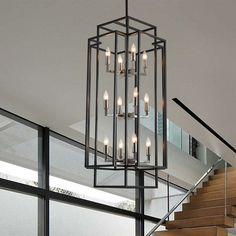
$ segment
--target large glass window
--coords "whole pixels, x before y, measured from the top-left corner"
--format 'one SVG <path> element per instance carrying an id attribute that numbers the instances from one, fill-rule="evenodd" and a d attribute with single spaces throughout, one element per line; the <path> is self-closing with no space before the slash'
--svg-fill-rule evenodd
<path id="1" fill-rule="evenodd" d="M 70 144 L 51 136 L 50 139 L 50 190 L 70 195 L 76 197 L 116 207 L 127 210 L 134 211 L 135 207 L 134 195 L 135 191 L 133 190 L 128 190 L 122 191 L 122 189 L 101 189 L 93 188 L 93 177 L 94 175 L 93 170 L 89 170 L 84 167 L 84 150 L 78 146 Z M 114 172 L 104 171 L 101 173 L 105 176 L 100 176 L 103 182 L 109 183 L 109 181 L 118 181 L 121 176 L 119 172 Z M 52 133 L 53 136 L 58 136 L 56 135 Z"/>
<path id="2" fill-rule="evenodd" d="M 35 129 L 28 126 L 22 124 L 3 115 L 0 115 L 0 177 L 6 179 L 22 183 L 31 185 L 36 186 L 38 185 L 38 131 Z"/>
<path id="3" fill-rule="evenodd" d="M 89 236 L 93 235 L 100 236 L 135 236 L 135 219 L 107 213 L 103 212 L 75 206 L 57 202 L 53 201 L 50 201 L 50 236 L 63 236 L 67 235 L 70 236 L 79 236 L 77 235 L 85 236 Z"/>
<path id="4" fill-rule="evenodd" d="M 37 209 L 38 199 L 35 197 L 8 191 L 0 189 L 0 210 L 1 214 L 0 221 L 0 235 L 5 236 L 36 236 L 38 235 Z"/>

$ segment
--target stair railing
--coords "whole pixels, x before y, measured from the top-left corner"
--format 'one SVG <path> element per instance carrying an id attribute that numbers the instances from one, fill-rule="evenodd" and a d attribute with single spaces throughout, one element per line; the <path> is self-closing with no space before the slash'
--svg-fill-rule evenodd
<path id="1" fill-rule="evenodd" d="M 151 236 L 166 220 L 183 202 L 199 185 L 215 168 L 215 167 L 224 159 L 220 158 L 205 172 L 202 176 L 188 191 L 182 198 L 179 202 L 175 204 L 163 218 L 145 235 L 147 236 Z"/>

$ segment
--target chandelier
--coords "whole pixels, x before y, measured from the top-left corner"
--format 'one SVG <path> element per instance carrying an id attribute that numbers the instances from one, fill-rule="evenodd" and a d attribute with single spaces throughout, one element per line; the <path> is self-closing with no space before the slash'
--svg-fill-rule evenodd
<path id="1" fill-rule="evenodd" d="M 153 188 L 157 187 L 158 179 L 158 170 L 167 168 L 167 135 L 166 130 L 167 126 L 166 111 L 166 41 L 158 36 L 156 26 L 135 18 L 128 15 L 128 1 L 126 0 L 126 12 L 125 16 L 99 25 L 97 27 L 97 35 L 88 39 L 87 58 L 87 80 L 86 103 L 85 148 L 85 168 L 94 169 L 94 187 L 143 188 Z M 98 180 L 99 171 L 120 171 L 123 177 L 121 183 L 113 184 L 100 184 Z M 143 183 L 138 185 L 133 181 L 129 181 L 129 176 L 131 172 L 138 173 L 143 173 L 148 171 L 152 174 L 154 182 L 152 185 Z"/>

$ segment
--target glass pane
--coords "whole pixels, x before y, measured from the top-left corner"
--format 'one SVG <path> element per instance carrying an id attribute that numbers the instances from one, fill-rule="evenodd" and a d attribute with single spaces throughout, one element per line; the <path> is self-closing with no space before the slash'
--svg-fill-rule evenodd
<path id="1" fill-rule="evenodd" d="M 50 236 L 66 236 L 64 235 L 72 236 L 79 236 L 77 235 L 85 236 L 89 236 L 93 235 L 100 236 L 135 236 L 135 219 L 130 218 L 106 213 L 99 211 L 89 209 L 52 201 L 50 203 Z"/>
<path id="2" fill-rule="evenodd" d="M 38 198 L 30 196 L 17 193 L 4 190 L 0 190 L 0 203 L 1 201 L 0 208 L 1 215 L 0 226 L 0 235 L 5 236 L 38 236 L 37 229 L 38 224 L 37 219 L 37 210 Z"/>
<path id="3" fill-rule="evenodd" d="M 165 182 L 159 181 L 158 184 L 158 188 L 156 189 L 146 189 L 145 192 L 145 214 L 148 215 L 159 218 L 162 218 L 166 213 L 168 209 L 167 208 L 167 186 Z"/>
<path id="4" fill-rule="evenodd" d="M 127 190 L 123 191 L 122 189 L 103 189 L 93 188 L 93 178 L 94 174 L 93 170 L 86 169 L 84 166 L 84 150 L 79 147 L 65 142 L 58 139 L 54 137 L 50 137 L 50 186 L 51 190 L 62 193 L 92 201 L 116 207 L 128 210 L 135 211 L 134 190 Z M 101 183 L 110 183 L 119 182 L 122 177 L 118 172 L 114 173 L 114 171 L 100 171 L 99 176 Z"/>
<path id="5" fill-rule="evenodd" d="M 173 123 L 174 122 L 169 121 L 169 142 L 173 144 L 181 149 L 181 128 L 180 128 Z"/>
<path id="6" fill-rule="evenodd" d="M 38 178 L 38 132 L 37 130 L 22 124 L 6 117 L 0 114 L 0 177 L 6 179 L 30 185 L 37 186 Z"/>

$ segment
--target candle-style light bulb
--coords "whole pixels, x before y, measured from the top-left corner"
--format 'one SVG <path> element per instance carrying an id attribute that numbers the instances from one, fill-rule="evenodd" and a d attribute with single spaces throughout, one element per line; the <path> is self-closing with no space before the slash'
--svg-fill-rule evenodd
<path id="1" fill-rule="evenodd" d="M 121 73 L 123 69 L 123 59 L 121 55 L 119 55 L 118 58 L 118 68 Z"/>
<path id="2" fill-rule="evenodd" d="M 108 106 L 109 95 L 106 89 L 103 96 L 104 100 L 104 112 L 106 117 L 108 113 L 108 108 L 109 104 Z"/>
<path id="3" fill-rule="evenodd" d="M 142 55 L 143 63 L 144 73 L 146 74 L 147 65 L 147 61 L 148 57 L 146 51 L 144 51 Z"/>
<path id="4" fill-rule="evenodd" d="M 109 141 L 108 137 L 105 137 L 104 140 L 104 149 L 105 157 L 105 161 L 107 161 L 108 149 Z"/>
<path id="5" fill-rule="evenodd" d="M 149 111 L 149 95 L 146 93 L 144 97 L 144 110 L 146 115 L 148 115 Z"/>
<path id="6" fill-rule="evenodd" d="M 108 46 L 106 49 L 105 55 L 106 57 L 106 67 L 107 71 L 109 71 L 111 62 L 111 52 Z"/>
<path id="7" fill-rule="evenodd" d="M 123 158 L 123 143 L 122 139 L 120 139 L 118 147 L 119 147 L 119 159 L 122 160 Z"/>
<path id="8" fill-rule="evenodd" d="M 118 108 L 118 113 L 119 115 L 122 114 L 122 99 L 119 95 L 117 102 Z"/>
<path id="9" fill-rule="evenodd" d="M 146 154 L 148 162 L 150 162 L 151 150 L 150 152 L 151 145 L 151 141 L 149 137 L 147 137 L 146 142 Z"/>
<path id="10" fill-rule="evenodd" d="M 134 104 L 133 103 L 134 107 L 134 113 L 137 114 L 137 103 L 138 93 L 138 89 L 139 88 L 135 87 L 133 92 Z"/>
<path id="11" fill-rule="evenodd" d="M 131 136 L 133 137 L 131 139 L 133 146 L 133 152 L 135 158 L 136 151 L 137 141 L 137 137 L 135 133 Z"/>
<path id="12" fill-rule="evenodd" d="M 136 61 L 136 47 L 134 43 L 133 43 L 131 47 L 131 61 Z"/>

